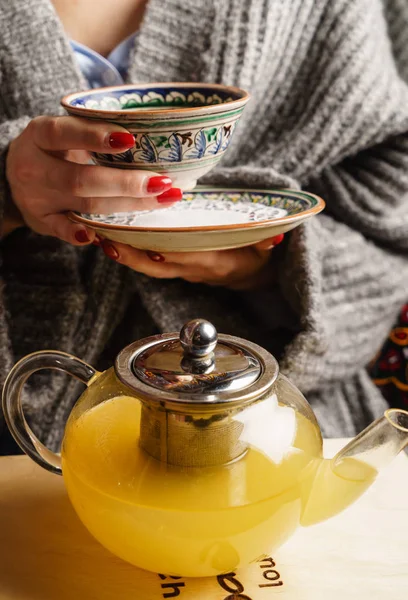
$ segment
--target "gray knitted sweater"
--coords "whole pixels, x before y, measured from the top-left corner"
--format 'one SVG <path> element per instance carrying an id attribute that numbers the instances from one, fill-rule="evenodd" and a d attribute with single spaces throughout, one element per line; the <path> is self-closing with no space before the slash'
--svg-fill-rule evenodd
<path id="1" fill-rule="evenodd" d="M 282 370 L 303 390 L 315 410 L 326 435 L 352 435 L 384 410 L 385 402 L 367 376 L 365 366 L 380 347 L 408 293 L 408 85 L 408 6 L 405 0 L 169 0 L 151 0 L 132 55 L 129 81 L 189 80 L 219 82 L 249 88 L 253 98 L 243 116 L 232 145 L 220 168 L 207 178 L 218 184 L 300 187 L 320 194 L 327 201 L 327 212 L 288 235 L 284 248 L 275 251 L 280 286 L 259 293 L 243 294 L 176 281 L 160 281 L 141 276 L 105 258 L 99 248 L 78 249 L 21 228 L 1 242 L 0 331 L 0 382 L 17 358 L 34 350 L 53 348 L 71 352 L 98 367 L 110 363 L 121 346 L 138 337 L 165 330 L 175 330 L 188 318 L 199 316 L 211 319 L 219 330 L 257 341 L 279 353 Z M 0 0 L 0 145 L 2 168 L 0 195 L 2 206 L 8 193 L 3 169 L 8 145 L 34 115 L 58 113 L 61 95 L 85 87 L 66 37 L 49 0 Z M 43 441 L 55 449 L 61 437 L 66 418 L 81 388 L 63 375 L 44 373 L 27 386 L 26 401 L 30 422 Z"/>

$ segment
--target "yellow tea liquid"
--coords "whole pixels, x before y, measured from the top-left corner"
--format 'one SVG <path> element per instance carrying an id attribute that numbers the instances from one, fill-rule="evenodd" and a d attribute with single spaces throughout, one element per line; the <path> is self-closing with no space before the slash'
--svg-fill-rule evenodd
<path id="1" fill-rule="evenodd" d="M 138 445 L 141 405 L 135 398 L 121 396 L 107 401 L 93 408 L 68 424 L 63 447 L 63 474 L 70 498 L 78 515 L 89 530 L 104 546 L 120 557 L 144 569 L 173 575 L 200 576 L 219 574 L 247 564 L 282 544 L 293 533 L 303 517 L 306 524 L 327 511 L 326 501 L 311 505 L 307 496 L 319 497 L 319 489 L 312 483 L 313 479 L 324 490 L 336 489 L 337 480 L 322 474 L 329 462 L 321 460 L 321 441 L 315 426 L 300 414 L 296 416 L 295 437 L 286 454 L 277 461 L 252 446 L 242 458 L 227 465 L 199 469 L 169 466 L 150 457 Z M 336 513 L 341 509 L 341 500 L 336 493 Z M 347 479 L 342 479 L 339 490 L 343 493 L 345 483 L 348 488 Z"/>
<path id="2" fill-rule="evenodd" d="M 377 475 L 377 471 L 369 465 L 353 458 L 345 458 L 339 464 L 335 464 L 329 459 L 320 459 L 312 461 L 301 476 L 302 513 L 300 523 L 305 527 L 325 520 L 340 513 L 347 507 L 356 501 L 370 486 Z"/>

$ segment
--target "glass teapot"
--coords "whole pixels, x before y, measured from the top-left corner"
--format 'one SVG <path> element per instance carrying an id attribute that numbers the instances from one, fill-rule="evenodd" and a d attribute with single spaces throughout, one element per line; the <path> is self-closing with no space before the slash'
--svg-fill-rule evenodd
<path id="1" fill-rule="evenodd" d="M 257 345 L 231 336 L 219 335 L 209 322 L 198 319 L 186 324 L 180 332 L 155 336 L 133 343 L 120 352 L 113 367 L 101 373 L 77 358 L 60 352 L 46 351 L 32 354 L 24 358 L 11 369 L 3 390 L 3 409 L 10 431 L 23 450 L 38 464 L 54 473 L 63 475 L 70 499 L 80 519 L 97 540 L 116 555 L 142 568 L 177 576 L 209 576 L 231 571 L 273 551 L 291 536 L 299 525 L 307 526 L 335 515 L 359 497 L 373 482 L 377 474 L 408 442 L 408 412 L 391 408 L 331 460 L 323 458 L 321 433 L 312 409 L 297 388 L 281 373 L 274 357 Z M 64 370 L 88 386 L 72 410 L 66 426 L 61 455 L 51 453 L 34 435 L 24 419 L 20 394 L 25 381 L 33 372 L 46 368 Z"/>

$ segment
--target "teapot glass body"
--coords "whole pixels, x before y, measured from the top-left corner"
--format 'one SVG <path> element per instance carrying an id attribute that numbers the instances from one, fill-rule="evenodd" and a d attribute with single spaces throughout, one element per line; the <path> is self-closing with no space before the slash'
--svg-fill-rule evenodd
<path id="1" fill-rule="evenodd" d="M 69 496 L 80 519 L 97 540 L 116 555 L 144 569 L 175 575 L 194 576 L 214 575 L 241 567 L 275 549 L 288 539 L 300 523 L 302 509 L 302 477 L 314 462 L 322 458 L 322 442 L 319 429 L 312 413 L 297 391 L 286 378 L 279 376 L 273 387 L 262 399 L 244 406 L 219 411 L 219 419 L 199 429 L 199 436 L 206 428 L 217 427 L 220 431 L 210 439 L 239 448 L 239 456 L 226 462 L 203 466 L 172 464 L 154 457 L 144 449 L 143 419 L 153 420 L 157 438 L 163 420 L 174 419 L 180 429 L 179 439 L 183 437 L 182 429 L 187 415 L 147 406 L 117 380 L 114 370 L 110 369 L 93 382 L 74 407 L 66 427 L 62 451 L 62 470 Z M 194 441 L 188 436 L 185 447 L 175 450 L 189 455 L 189 447 Z M 199 421 L 206 418 L 199 410 L 189 416 Z"/>

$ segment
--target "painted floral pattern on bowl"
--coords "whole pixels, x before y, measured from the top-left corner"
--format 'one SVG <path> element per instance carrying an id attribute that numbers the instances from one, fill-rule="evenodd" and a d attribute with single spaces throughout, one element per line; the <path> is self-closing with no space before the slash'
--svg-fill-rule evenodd
<path id="1" fill-rule="evenodd" d="M 93 153 L 94 157 L 98 159 L 98 163 L 126 163 L 130 165 L 134 163 L 143 163 L 154 164 L 159 163 L 182 162 L 200 159 L 206 157 L 210 158 L 226 151 L 230 142 L 237 122 L 232 122 L 218 127 L 203 128 L 196 130 L 183 131 L 171 133 L 154 134 L 152 133 L 134 134 L 135 140 L 135 147 L 125 152 L 115 155 L 109 154 Z"/>

